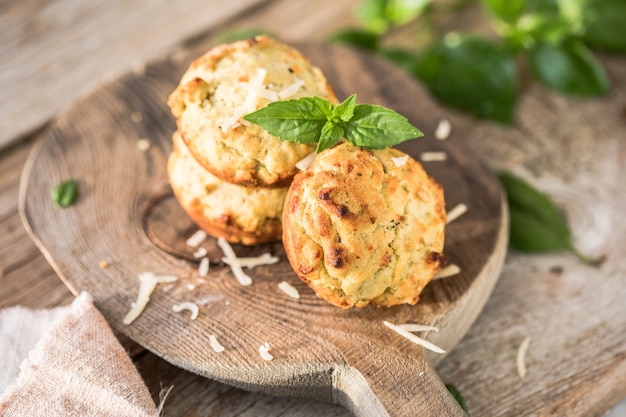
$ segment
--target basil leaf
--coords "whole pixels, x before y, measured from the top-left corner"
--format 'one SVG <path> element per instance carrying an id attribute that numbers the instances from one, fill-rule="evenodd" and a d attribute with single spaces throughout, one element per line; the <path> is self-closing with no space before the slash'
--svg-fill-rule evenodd
<path id="1" fill-rule="evenodd" d="M 403 116 L 391 110 L 379 105 L 360 104 L 355 107 L 353 117 L 345 125 L 345 137 L 347 141 L 357 146 L 378 149 L 392 146 L 412 138 L 423 136 L 422 132 L 410 124 L 408 120 Z"/>
<path id="2" fill-rule="evenodd" d="M 446 387 L 453 397 L 459 404 L 465 413 L 469 416 L 469 413 L 468 408 L 463 397 L 460 392 L 456 387 L 454 384 L 449 383 L 444 385 L 446 386 Z"/>
<path id="3" fill-rule="evenodd" d="M 330 148 L 341 140 L 344 134 L 344 129 L 340 127 L 329 121 L 324 126 L 321 131 L 320 137 L 317 148 L 316 152 L 318 153 Z"/>
<path id="4" fill-rule="evenodd" d="M 356 15 L 370 31 L 380 34 L 385 32 L 391 24 L 387 18 L 386 14 L 386 10 L 389 0 L 365 0 L 356 8 Z"/>
<path id="5" fill-rule="evenodd" d="M 377 52 L 380 48 L 379 39 L 379 35 L 368 30 L 356 29 L 346 29 L 348 30 L 341 31 L 334 34 L 330 37 L 330 41 L 349 45 L 372 52 Z"/>
<path id="6" fill-rule="evenodd" d="M 535 75 L 543 84 L 556 91 L 562 93 L 580 96 L 597 96 L 607 93 L 610 88 L 610 82 L 602 67 L 587 48 L 581 42 L 574 41 L 558 46 L 543 44 L 531 51 L 529 56 L 532 69 Z"/>
<path id="7" fill-rule="evenodd" d="M 556 206 L 546 195 L 535 189 L 524 181 L 508 173 L 500 173 L 498 177 L 506 192 L 510 218 L 510 229 L 509 246 L 516 250 L 531 253 L 538 253 L 557 250 L 567 250 L 585 262 L 593 265 L 597 265 L 603 262 L 604 258 L 591 259 L 579 252 L 572 244 L 570 230 L 562 214 Z"/>
<path id="8" fill-rule="evenodd" d="M 470 111 L 478 117 L 487 118 L 504 123 L 511 123 L 513 111 L 517 100 L 517 75 L 513 58 L 509 51 L 501 45 L 491 43 L 481 38 L 450 36 L 420 57 L 415 73 L 417 77 L 425 83 L 431 93 L 442 103 Z"/>
<path id="9" fill-rule="evenodd" d="M 623 0 L 579 0 L 572 3 L 579 5 L 581 9 L 580 14 L 583 21 L 582 25 L 583 29 L 582 40 L 591 47 L 598 48 L 610 52 L 626 52 L 626 2 Z"/>
<path id="10" fill-rule="evenodd" d="M 415 53 L 412 52 L 405 49 L 397 48 L 392 49 L 386 49 L 380 52 L 380 55 L 389 60 L 400 67 L 406 70 L 408 73 L 413 74 L 415 73 L 418 63 L 418 58 Z"/>
<path id="11" fill-rule="evenodd" d="M 482 0 L 483 5 L 493 16 L 502 21 L 513 24 L 521 16 L 526 4 L 525 0 Z"/>
<path id="12" fill-rule="evenodd" d="M 364 24 L 372 31 L 379 33 L 383 33 L 393 26 L 398 26 L 406 23 L 420 16 L 425 9 L 432 3 L 432 0 L 366 0 L 356 9 L 357 15 Z"/>
<path id="13" fill-rule="evenodd" d="M 327 120 L 332 114 L 331 104 L 326 100 L 316 97 L 304 97 L 299 99 L 275 102 L 270 103 L 265 107 L 243 117 L 243 119 L 259 125 L 269 133 L 282 139 L 293 141 L 300 143 L 316 143 L 320 137 L 320 133 Z"/>
<path id="14" fill-rule="evenodd" d="M 332 111 L 333 120 L 339 122 L 339 121 L 348 122 L 353 116 L 354 111 L 356 104 L 356 94 L 353 94 L 341 103 L 333 108 Z"/>
<path id="15" fill-rule="evenodd" d="M 75 201 L 78 195 L 78 186 L 77 182 L 73 179 L 69 179 L 61 183 L 54 188 L 51 194 L 52 199 L 56 208 L 66 208 L 72 205 Z"/>

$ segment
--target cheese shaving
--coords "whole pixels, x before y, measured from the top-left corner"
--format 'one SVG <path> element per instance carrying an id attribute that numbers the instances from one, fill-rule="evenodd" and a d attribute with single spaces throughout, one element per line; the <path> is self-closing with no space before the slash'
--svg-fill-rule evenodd
<path id="1" fill-rule="evenodd" d="M 438 327 L 428 325 L 414 324 L 402 324 L 397 326 L 407 331 L 412 332 L 432 331 L 437 332 L 439 331 Z"/>
<path id="2" fill-rule="evenodd" d="M 180 312 L 184 310 L 190 311 L 191 313 L 191 317 L 190 315 L 191 320 L 195 320 L 197 317 L 199 313 L 199 307 L 195 303 L 189 302 L 181 302 L 183 303 L 175 304 L 173 305 L 172 310 L 175 312 Z"/>
<path id="3" fill-rule="evenodd" d="M 530 341 L 530 337 L 525 337 L 519 347 L 517 352 L 516 365 L 518 374 L 520 378 L 524 378 L 527 372 L 525 361 L 525 357 L 529 346 Z"/>
<path id="4" fill-rule="evenodd" d="M 440 140 L 444 140 L 448 138 L 451 132 L 451 126 L 450 122 L 446 119 L 441 119 L 438 123 L 435 133 L 435 137 Z"/>
<path id="5" fill-rule="evenodd" d="M 450 264 L 439 271 L 432 277 L 432 280 L 434 280 L 446 278 L 456 275 L 460 273 L 460 267 L 454 264 Z"/>
<path id="6" fill-rule="evenodd" d="M 193 254 L 194 258 L 202 258 L 208 254 L 207 249 L 203 247 L 199 247 Z"/>
<path id="7" fill-rule="evenodd" d="M 426 162 L 444 161 L 447 160 L 447 154 L 444 152 L 421 152 L 420 157 L 421 161 Z"/>
<path id="8" fill-rule="evenodd" d="M 137 298 L 130 310 L 124 318 L 122 322 L 126 325 L 131 324 L 144 310 L 150 300 L 151 294 L 159 283 L 169 283 L 174 282 L 178 279 L 174 276 L 155 276 L 153 273 L 146 272 L 139 274 L 139 288 Z"/>
<path id="9" fill-rule="evenodd" d="M 405 165 L 408 160 L 409 156 L 410 155 L 403 155 L 405 156 L 397 157 L 392 157 L 391 159 L 393 163 L 394 163 L 396 167 L 401 167 Z"/>
<path id="10" fill-rule="evenodd" d="M 247 286 L 252 284 L 252 279 L 248 275 L 243 272 L 242 267 L 234 251 L 229 243 L 225 239 L 220 237 L 217 241 L 218 244 L 224 253 L 225 257 L 229 260 L 229 265 L 232 271 L 239 283 L 243 286 Z"/>
<path id="11" fill-rule="evenodd" d="M 195 233 L 186 240 L 186 245 L 190 247 L 196 247 L 200 245 L 207 237 L 207 233 L 203 230 L 197 230 Z"/>
<path id="12" fill-rule="evenodd" d="M 269 265 L 277 263 L 280 259 L 268 253 L 265 253 L 261 255 L 256 257 L 238 257 L 235 262 L 239 264 L 241 267 L 252 268 L 262 265 Z M 231 266 L 233 262 L 230 258 L 224 257 L 221 260 L 225 263 Z"/>
<path id="13" fill-rule="evenodd" d="M 224 351 L 225 350 L 224 346 L 221 345 L 217 339 L 215 335 L 211 334 L 209 337 L 209 342 L 211 347 L 215 352 L 219 353 Z"/>
<path id="14" fill-rule="evenodd" d="M 447 213 L 446 218 L 446 224 L 448 224 L 457 219 L 462 215 L 467 212 L 468 208 L 465 204 L 461 203 L 456 206 Z"/>
<path id="15" fill-rule="evenodd" d="M 273 360 L 273 356 L 269 353 L 270 347 L 269 343 L 265 342 L 264 344 L 260 345 L 258 350 L 260 355 L 263 360 L 269 361 Z"/>
<path id="16" fill-rule="evenodd" d="M 413 334 L 399 326 L 398 326 L 387 321 L 384 321 L 384 325 L 410 341 L 419 345 L 436 353 L 445 353 L 445 350 L 444 350 L 432 343 Z"/>
<path id="17" fill-rule="evenodd" d="M 297 81 L 278 92 L 278 97 L 283 100 L 291 97 L 297 93 L 299 89 L 305 85 L 304 81 L 302 80 L 297 80 Z"/>
<path id="18" fill-rule="evenodd" d="M 314 161 L 316 154 L 315 152 L 312 152 L 295 164 L 296 168 L 303 171 L 307 169 L 311 164 Z"/>
<path id="19" fill-rule="evenodd" d="M 286 294 L 291 297 L 295 299 L 299 299 L 300 297 L 298 290 L 289 283 L 285 281 L 283 281 L 278 284 L 278 288 Z"/>
<path id="20" fill-rule="evenodd" d="M 147 139 L 139 139 L 136 144 L 138 149 L 142 151 L 145 151 L 149 150 L 151 146 L 151 142 Z"/>
<path id="21" fill-rule="evenodd" d="M 210 265 L 209 259 L 206 257 L 201 260 L 201 261 L 198 268 L 198 274 L 202 277 L 206 277 L 208 273 Z"/>

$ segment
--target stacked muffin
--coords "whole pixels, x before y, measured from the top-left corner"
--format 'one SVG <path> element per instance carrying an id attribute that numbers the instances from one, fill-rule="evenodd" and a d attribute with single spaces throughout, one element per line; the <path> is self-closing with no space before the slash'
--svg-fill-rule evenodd
<path id="1" fill-rule="evenodd" d="M 231 242 L 249 245 L 280 240 L 282 232 L 281 219 L 286 192 L 297 171 L 296 163 L 315 150 L 314 146 L 285 141 L 269 134 L 258 126 L 244 122 L 242 117 L 274 101 L 310 96 L 317 96 L 336 102 L 335 95 L 321 71 L 294 49 L 265 36 L 219 46 L 192 62 L 179 84 L 169 97 L 168 104 L 177 120 L 177 131 L 173 136 L 174 147 L 168 161 L 168 174 L 173 191 L 181 205 L 195 223 L 214 237 L 222 237 Z"/>

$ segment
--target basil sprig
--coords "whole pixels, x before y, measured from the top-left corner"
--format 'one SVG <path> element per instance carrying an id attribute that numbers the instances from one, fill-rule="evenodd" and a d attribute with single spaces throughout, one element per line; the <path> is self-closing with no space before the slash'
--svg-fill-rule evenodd
<path id="1" fill-rule="evenodd" d="M 306 97 L 283 101 L 272 102 L 265 107 L 245 116 L 244 119 L 260 126 L 269 133 L 284 140 L 307 144 L 316 144 L 318 153 L 333 146 L 343 139 L 354 145 L 365 148 L 378 149 L 392 146 L 407 140 L 423 136 L 422 132 L 411 124 L 405 117 L 383 106 L 368 104 L 356 104 L 356 95 L 354 94 L 338 105 L 332 104 L 328 100 L 318 97 Z"/>

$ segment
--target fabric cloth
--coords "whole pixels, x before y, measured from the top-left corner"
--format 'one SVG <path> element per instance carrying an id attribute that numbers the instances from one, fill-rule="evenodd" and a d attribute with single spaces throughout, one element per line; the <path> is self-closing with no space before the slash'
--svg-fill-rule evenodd
<path id="1" fill-rule="evenodd" d="M 20 307 L 13 307 L 0 311 L 0 372 L 2 376 L 0 382 L 0 413 L 2 417 L 23 416 L 69 417 L 80 416 L 112 416 L 154 417 L 160 415 L 148 390 L 129 357 L 111 330 L 104 318 L 95 307 L 89 294 L 83 292 L 70 306 L 47 310 L 27 310 Z M 21 362 L 21 355 L 27 351 L 27 357 Z M 14 364 L 22 362 L 18 369 Z"/>

